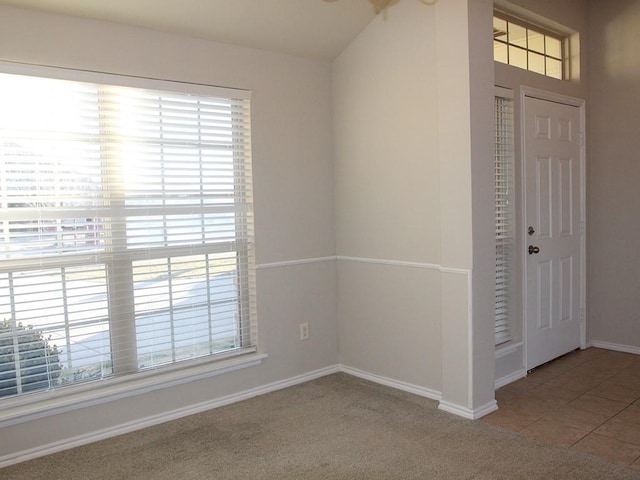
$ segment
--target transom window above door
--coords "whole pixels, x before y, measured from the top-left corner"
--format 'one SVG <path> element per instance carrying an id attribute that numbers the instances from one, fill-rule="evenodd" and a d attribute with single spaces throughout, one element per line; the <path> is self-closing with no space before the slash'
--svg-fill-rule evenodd
<path id="1" fill-rule="evenodd" d="M 567 79 L 566 68 L 566 60 L 568 56 L 569 45 L 568 38 L 561 34 L 555 33 L 540 27 L 535 26 L 524 21 L 496 11 L 493 18 L 494 60 L 503 63 L 558 79 Z"/>

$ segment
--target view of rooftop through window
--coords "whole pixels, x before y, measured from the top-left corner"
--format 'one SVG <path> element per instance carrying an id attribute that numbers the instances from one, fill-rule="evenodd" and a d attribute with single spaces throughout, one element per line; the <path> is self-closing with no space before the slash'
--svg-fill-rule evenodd
<path id="1" fill-rule="evenodd" d="M 494 15 L 493 22 L 494 50 L 494 60 L 503 63 L 524 69 L 554 78 L 563 79 L 563 62 L 566 57 L 562 36 L 558 35 L 510 18 Z"/>

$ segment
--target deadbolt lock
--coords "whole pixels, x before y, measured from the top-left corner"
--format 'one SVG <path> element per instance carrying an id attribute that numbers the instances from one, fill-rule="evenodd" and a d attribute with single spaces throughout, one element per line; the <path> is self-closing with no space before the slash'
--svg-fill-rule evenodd
<path id="1" fill-rule="evenodd" d="M 530 236 L 534 235 L 535 231 L 533 227 L 531 226 L 529 226 L 528 231 L 528 235 Z"/>

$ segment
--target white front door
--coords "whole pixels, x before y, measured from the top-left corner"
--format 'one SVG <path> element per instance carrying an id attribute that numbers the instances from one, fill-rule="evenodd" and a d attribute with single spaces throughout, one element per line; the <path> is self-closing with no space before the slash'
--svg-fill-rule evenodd
<path id="1" fill-rule="evenodd" d="M 531 369 L 577 348 L 581 345 L 582 272 L 583 268 L 582 241 L 582 141 L 581 111 L 580 107 L 524 96 L 524 153 L 525 197 L 524 233 L 525 279 L 526 369 Z"/>

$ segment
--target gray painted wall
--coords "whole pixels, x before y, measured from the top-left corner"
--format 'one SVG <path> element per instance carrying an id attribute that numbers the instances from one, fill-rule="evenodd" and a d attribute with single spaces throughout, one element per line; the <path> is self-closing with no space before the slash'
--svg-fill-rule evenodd
<path id="1" fill-rule="evenodd" d="M 339 292 L 338 315 L 341 362 L 348 366 L 414 385 L 442 396 L 442 407 L 466 415 L 493 403 L 493 260 L 492 96 L 493 80 L 490 37 L 492 3 L 488 1 L 449 0 L 428 8 L 418 2 L 399 2 L 372 22 L 334 62 L 333 83 L 336 211 Z"/>
<path id="2" fill-rule="evenodd" d="M 434 265 L 440 264 L 440 175 L 438 159 L 437 72 L 434 8 L 411 2 L 401 2 L 388 10 L 386 17 L 378 16 L 347 48 L 334 62 L 333 86 L 337 254 L 341 256 L 372 260 L 369 264 L 341 258 L 338 265 L 340 354 L 341 362 L 349 366 L 437 391 L 441 390 L 441 321 L 439 271 L 435 269 L 411 267 L 398 262 Z"/>
<path id="3" fill-rule="evenodd" d="M 588 145 L 589 149 L 588 230 L 588 340 L 629 347 L 640 354 L 640 255 L 637 250 L 640 245 L 640 134 L 640 14 L 640 0 L 619 0 L 608 2 L 593 0 L 589 4 L 589 23 L 590 33 L 589 56 L 590 60 L 589 77 L 590 81 Z"/>

